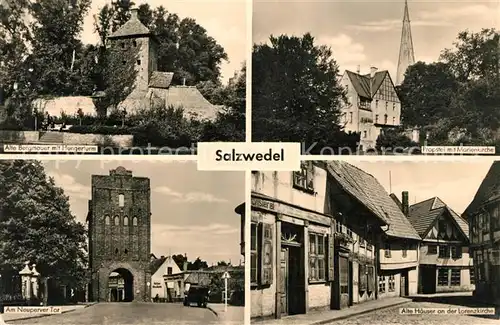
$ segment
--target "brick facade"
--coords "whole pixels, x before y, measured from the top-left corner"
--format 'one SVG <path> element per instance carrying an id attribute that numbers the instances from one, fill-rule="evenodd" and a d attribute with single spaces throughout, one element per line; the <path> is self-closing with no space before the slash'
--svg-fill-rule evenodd
<path id="1" fill-rule="evenodd" d="M 133 278 L 132 291 L 134 301 L 149 301 L 149 286 L 151 279 L 149 267 L 151 240 L 150 211 L 150 179 L 141 177 L 133 177 L 132 172 L 122 167 L 110 171 L 110 176 L 92 175 L 92 199 L 89 203 L 89 214 L 88 218 L 89 228 L 89 254 L 91 275 L 90 296 L 93 301 L 108 301 L 108 279 L 111 272 L 119 270 L 121 274 L 130 272 Z"/>

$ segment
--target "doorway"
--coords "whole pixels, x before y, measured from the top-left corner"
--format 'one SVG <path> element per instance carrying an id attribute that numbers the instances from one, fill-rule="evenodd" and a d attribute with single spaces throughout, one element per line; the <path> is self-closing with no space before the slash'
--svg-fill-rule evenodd
<path id="1" fill-rule="evenodd" d="M 305 313 L 305 289 L 303 256 L 302 246 L 286 244 L 288 245 L 282 245 L 280 257 L 280 286 L 281 298 L 280 296 L 281 311 L 282 315 L 292 315 Z"/>
<path id="2" fill-rule="evenodd" d="M 133 276 L 131 272 L 126 269 L 121 268 L 115 270 L 110 273 L 108 280 L 108 301 L 113 302 L 130 302 L 134 300 L 133 281 Z"/>
<path id="3" fill-rule="evenodd" d="M 436 293 L 436 270 L 437 270 L 435 265 L 422 265 L 420 269 L 420 271 L 421 281 L 419 281 L 422 285 L 422 293 L 425 294 L 431 294 Z"/>
<path id="4" fill-rule="evenodd" d="M 400 295 L 401 297 L 405 297 L 408 296 L 409 287 L 408 276 L 408 270 L 406 270 L 401 273 L 400 282 Z"/>

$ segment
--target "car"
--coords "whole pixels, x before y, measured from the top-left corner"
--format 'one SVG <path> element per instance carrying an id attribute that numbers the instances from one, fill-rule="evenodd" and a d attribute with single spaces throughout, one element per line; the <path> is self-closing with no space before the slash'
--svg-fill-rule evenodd
<path id="1" fill-rule="evenodd" d="M 190 285 L 189 288 L 185 294 L 184 301 L 184 306 L 191 306 L 192 303 L 196 303 L 198 307 L 201 307 L 206 308 L 209 301 L 209 297 L 210 291 L 207 286 L 194 285 Z"/>

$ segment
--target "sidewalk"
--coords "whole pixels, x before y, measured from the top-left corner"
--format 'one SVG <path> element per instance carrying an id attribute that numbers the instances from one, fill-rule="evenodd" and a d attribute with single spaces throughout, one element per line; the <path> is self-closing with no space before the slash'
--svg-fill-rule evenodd
<path id="1" fill-rule="evenodd" d="M 244 323 L 244 306 L 234 306 L 228 305 L 226 311 L 223 303 L 213 304 L 209 304 L 207 307 L 217 316 L 219 320 L 216 324 L 223 324 L 228 325 L 232 324 L 236 325 L 240 325 Z"/>
<path id="2" fill-rule="evenodd" d="M 392 298 L 386 298 L 378 300 L 374 300 L 358 304 L 342 310 L 332 310 L 312 311 L 308 314 L 304 314 L 284 317 L 280 319 L 276 319 L 259 321 L 256 320 L 251 322 L 254 323 L 264 325 L 309 325 L 319 325 L 363 314 L 377 310 L 405 304 L 411 302 L 411 299 L 399 297 Z"/>
<path id="3" fill-rule="evenodd" d="M 5 313 L 0 315 L 6 323 L 15 323 L 15 321 L 31 319 L 44 317 L 52 314 L 40 313 Z M 57 307 L 61 308 L 61 313 L 66 313 L 91 306 L 93 303 L 87 304 L 72 305 L 56 306 L 49 306 L 52 307 Z M 40 306 L 43 307 L 45 306 Z"/>

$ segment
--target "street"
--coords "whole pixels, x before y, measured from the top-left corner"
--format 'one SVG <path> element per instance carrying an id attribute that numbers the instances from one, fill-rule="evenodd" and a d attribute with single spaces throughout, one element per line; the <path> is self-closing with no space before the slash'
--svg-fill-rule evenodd
<path id="1" fill-rule="evenodd" d="M 403 315 L 399 314 L 399 308 L 434 308 L 481 307 L 471 302 L 471 297 L 464 296 L 448 297 L 442 297 L 415 299 L 413 302 L 399 306 L 380 310 L 342 320 L 334 321 L 326 324 L 337 325 L 356 325 L 361 324 L 380 325 L 384 324 L 403 325 L 412 325 L 416 324 L 429 325 L 480 325 L 499 324 L 498 311 L 496 316 L 482 316 L 448 315 Z"/>
<path id="2" fill-rule="evenodd" d="M 142 324 L 155 325 L 174 324 L 178 325 L 203 324 L 217 324 L 217 318 L 208 308 L 186 307 L 181 304 L 171 304 L 163 303 L 159 304 L 149 303 L 100 303 L 90 307 L 73 311 L 68 313 L 27 320 L 12 321 L 6 322 L 9 324 L 21 324 L 66 325 L 131 325 Z"/>

